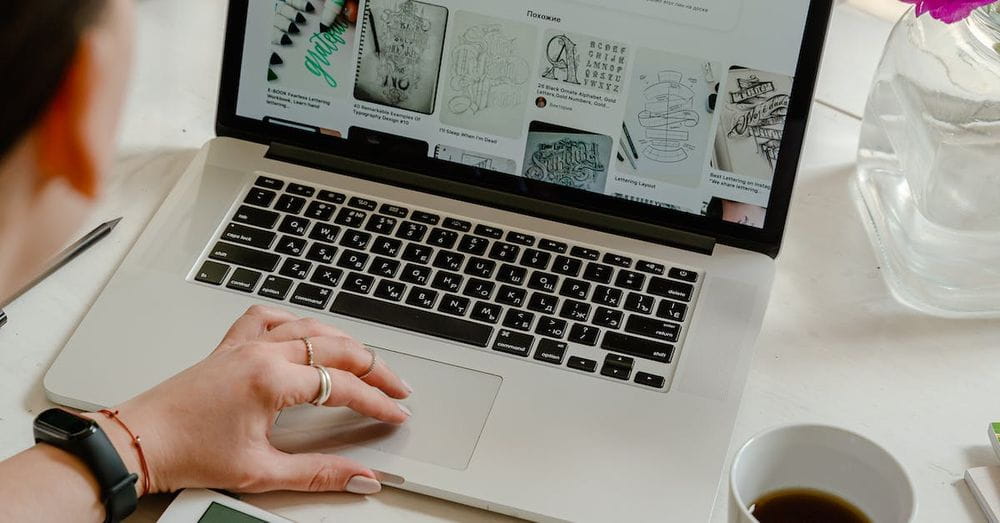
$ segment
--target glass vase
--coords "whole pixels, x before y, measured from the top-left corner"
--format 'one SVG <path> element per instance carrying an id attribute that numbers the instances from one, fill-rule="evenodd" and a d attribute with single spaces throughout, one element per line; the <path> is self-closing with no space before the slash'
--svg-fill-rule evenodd
<path id="1" fill-rule="evenodd" d="M 912 10 L 901 19 L 891 34 L 869 96 L 860 139 L 857 180 L 863 208 L 870 225 L 888 285 L 898 300 L 918 310 L 941 316 L 1000 317 L 1000 7 L 996 4 L 976 10 L 967 20 L 948 25 L 926 16 L 915 17 Z"/>

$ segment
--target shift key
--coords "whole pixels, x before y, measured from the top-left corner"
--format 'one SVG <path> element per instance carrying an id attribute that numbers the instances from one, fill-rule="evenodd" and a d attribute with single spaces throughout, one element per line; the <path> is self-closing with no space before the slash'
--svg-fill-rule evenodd
<path id="1" fill-rule="evenodd" d="M 606 332 L 601 345 L 602 349 L 629 355 L 649 360 L 665 363 L 670 363 L 672 359 L 674 348 L 672 345 L 635 337 L 614 332 Z"/>
<path id="2" fill-rule="evenodd" d="M 209 255 L 209 258 L 220 261 L 225 261 L 233 264 L 273 273 L 281 257 L 275 254 L 220 241 L 212 249 Z"/>

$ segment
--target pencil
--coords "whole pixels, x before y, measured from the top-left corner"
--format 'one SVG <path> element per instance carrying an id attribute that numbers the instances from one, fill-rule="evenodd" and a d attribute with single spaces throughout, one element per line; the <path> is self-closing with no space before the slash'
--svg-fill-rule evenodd
<path id="1" fill-rule="evenodd" d="M 639 155 L 632 139 L 628 130 L 627 126 L 623 121 L 622 128 L 623 126 L 624 135 L 628 143 L 629 149 L 636 160 L 639 159 Z"/>
<path id="2" fill-rule="evenodd" d="M 631 166 L 633 170 L 637 170 L 637 166 L 636 159 L 632 157 L 632 156 L 629 152 L 624 140 L 620 139 L 619 142 L 621 147 L 624 152 L 625 159 L 627 159 Z M 619 159 L 621 156 L 619 153 Z"/>
<path id="3" fill-rule="evenodd" d="M 372 34 L 375 50 L 376 55 L 380 55 L 380 47 L 377 32 L 375 26 L 375 21 L 374 16 L 370 8 L 368 8 L 367 13 Z"/>

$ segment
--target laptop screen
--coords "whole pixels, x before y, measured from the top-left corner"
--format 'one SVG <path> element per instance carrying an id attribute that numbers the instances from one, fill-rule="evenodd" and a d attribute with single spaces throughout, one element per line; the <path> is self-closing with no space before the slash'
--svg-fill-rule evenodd
<path id="1" fill-rule="evenodd" d="M 412 155 L 444 163 L 575 190 L 670 213 L 757 229 L 766 225 L 779 158 L 790 118 L 804 124 L 805 114 L 793 114 L 793 93 L 811 4 L 807 0 L 593 0 L 360 0 L 360 5 L 342 0 L 251 0 L 247 3 L 235 115 L 281 129 L 314 134 L 335 141 L 389 144 Z M 787 181 L 778 197 L 782 224 L 801 142 L 796 135 Z M 815 78 L 810 76 L 805 98 L 809 98 Z"/>

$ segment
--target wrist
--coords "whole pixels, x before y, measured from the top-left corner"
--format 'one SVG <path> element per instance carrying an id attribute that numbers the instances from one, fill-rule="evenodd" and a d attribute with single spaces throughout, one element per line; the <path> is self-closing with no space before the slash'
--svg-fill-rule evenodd
<path id="1" fill-rule="evenodd" d="M 128 472 L 137 474 L 138 478 L 134 486 L 137 497 L 142 496 L 144 482 L 149 481 L 149 493 L 155 492 L 151 477 L 147 479 L 142 463 L 142 457 L 131 436 L 121 425 L 102 413 L 96 412 L 92 413 L 82 413 L 81 416 L 91 419 L 99 425 L 113 445 L 123 462 Z"/>

